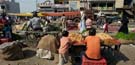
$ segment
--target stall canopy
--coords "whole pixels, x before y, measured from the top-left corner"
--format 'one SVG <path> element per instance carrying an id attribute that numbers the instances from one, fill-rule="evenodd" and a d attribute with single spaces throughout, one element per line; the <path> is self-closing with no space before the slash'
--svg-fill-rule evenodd
<path id="1" fill-rule="evenodd" d="M 31 13 L 8 13 L 8 15 L 17 16 L 33 16 L 33 14 Z M 42 13 L 38 13 L 38 16 L 43 16 Z"/>
<path id="2" fill-rule="evenodd" d="M 49 16 L 64 16 L 62 15 L 69 16 L 80 15 L 80 12 L 78 11 L 74 11 L 76 12 L 56 12 L 58 13 L 52 12 L 46 13 L 42 13 L 42 15 Z"/>

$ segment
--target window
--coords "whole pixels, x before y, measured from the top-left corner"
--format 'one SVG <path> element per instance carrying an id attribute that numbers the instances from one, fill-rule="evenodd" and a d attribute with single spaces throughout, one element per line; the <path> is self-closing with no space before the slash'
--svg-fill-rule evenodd
<path id="1" fill-rule="evenodd" d="M 98 3 L 92 3 L 92 7 L 97 7 L 98 5 Z"/>
<path id="2" fill-rule="evenodd" d="M 107 3 L 108 8 L 109 7 L 113 7 L 113 3 Z"/>

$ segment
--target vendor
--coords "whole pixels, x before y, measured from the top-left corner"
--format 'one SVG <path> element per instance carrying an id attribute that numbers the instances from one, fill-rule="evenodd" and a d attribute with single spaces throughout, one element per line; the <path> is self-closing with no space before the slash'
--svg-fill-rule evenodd
<path id="1" fill-rule="evenodd" d="M 100 45 L 101 47 L 100 42 L 101 42 L 99 37 L 95 36 L 96 34 L 96 29 L 94 28 L 90 28 L 89 31 L 89 37 L 88 35 L 85 39 L 86 48 L 87 48 L 84 55 L 85 57 L 91 60 L 95 59 L 96 60 L 101 58 L 101 55 L 100 50 L 101 50 L 100 47 L 101 49 Z"/>

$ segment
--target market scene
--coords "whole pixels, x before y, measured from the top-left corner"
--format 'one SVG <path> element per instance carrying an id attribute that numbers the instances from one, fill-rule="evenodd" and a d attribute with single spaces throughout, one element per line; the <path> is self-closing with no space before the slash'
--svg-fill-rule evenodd
<path id="1" fill-rule="evenodd" d="M 135 65 L 135 0 L 0 0 L 0 65 Z"/>

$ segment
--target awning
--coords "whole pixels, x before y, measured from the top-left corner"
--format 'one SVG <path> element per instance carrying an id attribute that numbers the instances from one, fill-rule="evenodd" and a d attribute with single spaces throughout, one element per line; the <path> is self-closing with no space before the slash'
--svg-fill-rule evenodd
<path id="1" fill-rule="evenodd" d="M 80 15 L 80 12 L 78 11 L 74 11 L 76 12 L 55 12 L 57 13 L 53 12 L 48 12 L 42 13 L 42 15 L 47 16 L 63 16 L 64 13 L 65 16 L 69 16 Z"/>
<path id="2" fill-rule="evenodd" d="M 8 15 L 17 16 L 33 16 L 33 14 L 31 13 L 8 13 Z M 42 12 L 37 14 L 39 15 L 37 16 L 45 16 L 41 14 L 43 13 Z"/>
<path id="3" fill-rule="evenodd" d="M 108 14 L 115 15 L 119 13 L 117 12 L 103 12 L 101 13 Z M 95 15 L 98 15 L 98 13 L 95 13 Z"/>
<path id="4" fill-rule="evenodd" d="M 134 13 L 129 10 L 125 10 L 129 15 L 134 15 L 132 14 Z"/>

